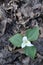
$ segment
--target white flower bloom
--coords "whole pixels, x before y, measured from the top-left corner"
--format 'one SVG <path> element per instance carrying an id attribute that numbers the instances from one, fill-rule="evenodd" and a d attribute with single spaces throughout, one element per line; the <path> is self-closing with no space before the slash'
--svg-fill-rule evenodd
<path id="1" fill-rule="evenodd" d="M 31 44 L 31 43 L 27 38 L 25 35 L 23 38 L 23 43 L 21 45 L 22 48 L 26 47 L 24 46 L 29 46 L 30 47 L 35 45 Z"/>

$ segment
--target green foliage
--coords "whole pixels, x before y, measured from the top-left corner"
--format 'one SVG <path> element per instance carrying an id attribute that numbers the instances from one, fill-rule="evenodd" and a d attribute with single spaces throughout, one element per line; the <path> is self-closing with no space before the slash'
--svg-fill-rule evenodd
<path id="1" fill-rule="evenodd" d="M 25 54 L 33 59 L 34 59 L 34 58 L 36 54 L 36 48 L 34 46 L 30 47 L 25 46 L 27 47 L 24 48 L 24 52 Z"/>
<path id="2" fill-rule="evenodd" d="M 25 34 L 27 37 L 29 41 L 34 41 L 38 39 L 39 33 L 39 27 L 33 27 L 35 28 L 26 30 L 26 34 Z M 22 38 L 23 40 L 23 36 L 21 34 L 17 34 L 13 36 L 8 40 L 13 44 L 13 45 L 17 47 L 21 47 L 22 42 L 23 44 Z M 30 46 L 32 47 L 27 46 L 23 48 L 24 50 L 24 52 L 25 54 L 33 59 L 34 59 L 34 58 L 36 54 L 36 50 L 35 46 Z"/>
<path id="3" fill-rule="evenodd" d="M 34 27 L 33 29 L 29 29 L 26 31 L 26 35 L 29 41 L 34 41 L 38 39 L 39 33 L 39 27 Z"/>
<path id="4" fill-rule="evenodd" d="M 17 34 L 13 36 L 8 40 L 15 46 L 20 47 L 22 42 L 22 35 L 21 34 Z"/>

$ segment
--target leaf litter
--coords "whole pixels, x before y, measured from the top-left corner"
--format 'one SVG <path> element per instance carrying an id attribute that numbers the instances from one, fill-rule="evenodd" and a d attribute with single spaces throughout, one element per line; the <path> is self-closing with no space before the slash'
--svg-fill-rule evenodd
<path id="1" fill-rule="evenodd" d="M 37 64 L 42 65 L 43 65 L 43 0 L 0 0 L 0 65 L 27 65 L 25 64 L 30 65 L 39 65 Z M 17 33 L 22 33 L 23 35 L 26 29 L 27 31 L 27 29 L 35 27 L 36 23 L 37 23 L 40 29 L 40 32 L 39 39 L 35 40 L 37 41 L 31 42 L 36 46 L 37 50 L 37 55 L 35 59 L 33 60 L 28 57 L 24 54 L 23 53 L 21 48 L 15 48 L 8 40 L 11 36 Z"/>

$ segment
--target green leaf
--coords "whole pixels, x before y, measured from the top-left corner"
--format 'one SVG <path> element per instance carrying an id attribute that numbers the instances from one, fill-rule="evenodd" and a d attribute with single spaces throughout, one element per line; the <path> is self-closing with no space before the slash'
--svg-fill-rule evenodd
<path id="1" fill-rule="evenodd" d="M 27 47 L 27 45 L 24 49 L 24 53 L 31 58 L 34 59 L 36 54 L 36 48 L 34 46 L 30 47 Z"/>
<path id="2" fill-rule="evenodd" d="M 22 35 L 21 34 L 17 34 L 13 36 L 8 40 L 15 46 L 20 47 L 22 42 Z"/>
<path id="3" fill-rule="evenodd" d="M 39 27 L 34 27 L 33 29 L 29 29 L 26 31 L 26 35 L 28 39 L 28 40 L 33 41 L 37 40 L 39 35 Z"/>

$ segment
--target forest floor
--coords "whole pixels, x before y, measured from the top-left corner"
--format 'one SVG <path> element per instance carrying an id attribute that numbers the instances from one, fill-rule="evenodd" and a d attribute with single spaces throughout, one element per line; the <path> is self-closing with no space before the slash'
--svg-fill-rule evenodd
<path id="1" fill-rule="evenodd" d="M 43 0 L 0 0 L 0 65 L 43 65 Z M 37 25 L 37 23 L 40 29 L 39 34 L 40 32 L 39 38 L 35 41 L 32 43 L 36 46 L 37 50 L 37 55 L 35 59 L 33 60 L 25 55 L 24 53 L 23 55 L 23 52 L 21 48 L 15 48 L 8 40 L 9 38 L 17 33 L 21 33 L 24 34 L 24 33 L 27 29 L 32 28 L 36 25 Z"/>

